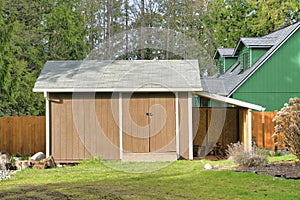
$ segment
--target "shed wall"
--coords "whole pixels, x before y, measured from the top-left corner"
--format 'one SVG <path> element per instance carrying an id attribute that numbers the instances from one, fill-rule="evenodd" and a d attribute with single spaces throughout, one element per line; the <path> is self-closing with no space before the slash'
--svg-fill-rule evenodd
<path id="1" fill-rule="evenodd" d="M 51 122 L 51 153 L 57 161 L 64 162 L 73 162 L 98 156 L 104 159 L 119 159 L 119 142 L 118 113 L 118 97 L 112 97 L 112 93 L 51 93 L 50 96 Z"/>

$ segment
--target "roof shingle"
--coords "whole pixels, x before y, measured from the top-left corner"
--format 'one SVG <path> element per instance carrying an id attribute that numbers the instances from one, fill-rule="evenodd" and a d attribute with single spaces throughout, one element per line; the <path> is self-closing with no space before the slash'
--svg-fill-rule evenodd
<path id="1" fill-rule="evenodd" d="M 38 92 L 47 91 L 73 91 L 77 90 L 84 91 L 130 91 L 134 90 L 139 91 L 162 90 L 169 91 L 201 91 L 201 85 L 198 61 L 194 60 L 129 60 L 107 61 L 85 60 L 83 61 L 48 61 L 45 66 L 35 84 L 34 91 Z"/>

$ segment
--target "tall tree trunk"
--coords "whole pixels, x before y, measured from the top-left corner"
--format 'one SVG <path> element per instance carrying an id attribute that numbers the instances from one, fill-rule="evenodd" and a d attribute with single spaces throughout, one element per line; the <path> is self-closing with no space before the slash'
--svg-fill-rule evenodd
<path id="1" fill-rule="evenodd" d="M 125 40 L 126 50 L 125 49 L 126 56 L 125 56 L 127 60 L 129 60 L 129 56 L 128 47 L 129 49 L 128 44 L 129 46 L 128 41 L 128 30 L 129 32 L 128 28 L 129 29 L 128 25 L 129 19 L 129 15 L 128 10 L 129 12 L 129 7 L 128 0 L 125 0 L 125 29 L 126 31 L 125 36 L 126 34 L 125 38 L 126 36 Z"/>
<path id="2" fill-rule="evenodd" d="M 145 4 L 144 0 L 141 0 L 141 38 L 140 36 L 141 40 L 141 59 L 142 61 L 145 57 L 144 52 L 144 29 L 143 31 L 145 24 L 144 16 L 145 14 L 144 12 L 145 8 Z"/>
<path id="3" fill-rule="evenodd" d="M 106 3 L 107 14 L 106 19 L 107 19 L 106 26 L 106 33 L 107 51 L 107 57 L 108 59 L 112 59 L 113 55 L 112 54 L 112 43 L 111 39 L 113 32 L 113 4 L 114 4 L 113 0 L 107 0 Z"/>

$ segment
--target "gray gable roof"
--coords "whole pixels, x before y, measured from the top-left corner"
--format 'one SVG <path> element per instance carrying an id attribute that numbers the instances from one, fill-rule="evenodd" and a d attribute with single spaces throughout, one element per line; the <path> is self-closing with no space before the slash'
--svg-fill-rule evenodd
<path id="1" fill-rule="evenodd" d="M 236 55 L 238 50 L 240 49 L 242 44 L 246 46 L 248 48 L 270 48 L 276 44 L 281 38 L 288 34 L 291 29 L 293 25 L 276 31 L 267 35 L 260 37 L 243 37 L 239 40 L 238 44 L 235 49 L 233 55 Z"/>
<path id="2" fill-rule="evenodd" d="M 246 46 L 251 48 L 252 47 L 269 47 L 273 46 L 276 42 L 278 38 L 241 38 L 241 40 Z"/>
<path id="3" fill-rule="evenodd" d="M 198 61 L 194 60 L 130 60 L 108 61 L 85 60 L 83 61 L 48 61 L 45 65 L 39 77 L 36 82 L 33 90 L 36 92 L 43 92 L 47 91 L 52 92 L 95 91 L 111 92 L 114 91 L 182 91 L 202 91 L 201 85 Z"/>
<path id="4" fill-rule="evenodd" d="M 215 51 L 214 59 L 217 59 L 219 54 L 221 56 L 224 57 L 233 57 L 234 48 L 217 48 L 216 53 Z"/>
<path id="5" fill-rule="evenodd" d="M 263 37 L 277 37 L 276 42 L 257 62 L 250 68 L 245 71 L 246 72 L 240 73 L 241 69 L 238 61 L 233 65 L 223 74 L 219 76 L 215 77 L 209 77 L 201 79 L 201 83 L 204 91 L 219 94 L 225 96 L 230 96 L 258 69 L 259 69 L 266 60 L 286 41 L 294 32 L 298 30 L 300 26 L 300 22 L 297 23 Z"/>

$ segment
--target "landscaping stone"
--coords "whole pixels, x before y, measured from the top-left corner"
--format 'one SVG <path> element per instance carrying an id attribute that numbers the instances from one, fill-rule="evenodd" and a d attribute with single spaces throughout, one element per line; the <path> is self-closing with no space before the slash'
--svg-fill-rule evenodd
<path id="1" fill-rule="evenodd" d="M 35 154 L 30 158 L 30 160 L 35 161 L 39 161 L 46 158 L 46 156 L 43 152 L 39 152 Z"/>
<path id="2" fill-rule="evenodd" d="M 6 180 L 11 178 L 11 175 L 17 172 L 18 171 L 12 170 L 0 170 L 0 182 L 2 180 Z"/>
<path id="3" fill-rule="evenodd" d="M 9 161 L 8 154 L 4 153 L 0 153 L 0 170 L 6 170 L 10 162 Z"/>
<path id="4" fill-rule="evenodd" d="M 19 170 L 21 170 L 32 167 L 32 162 L 27 160 L 23 161 L 19 161 L 15 162 L 15 167 Z"/>
<path id="5" fill-rule="evenodd" d="M 32 164 L 33 168 L 38 169 L 42 169 L 55 168 L 56 166 L 56 164 L 53 156 L 49 156 L 49 157 L 39 161 L 34 161 Z"/>
<path id="6" fill-rule="evenodd" d="M 269 152 L 270 156 L 274 157 L 276 155 L 275 151 L 271 151 Z"/>
<path id="7" fill-rule="evenodd" d="M 209 170 L 213 169 L 212 165 L 208 163 L 204 165 L 204 169 Z"/>

